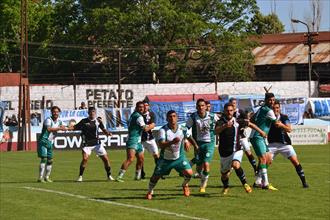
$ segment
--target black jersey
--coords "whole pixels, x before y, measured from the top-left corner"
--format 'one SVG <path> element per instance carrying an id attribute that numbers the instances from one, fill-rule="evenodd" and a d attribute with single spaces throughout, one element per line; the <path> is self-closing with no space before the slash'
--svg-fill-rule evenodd
<path id="1" fill-rule="evenodd" d="M 155 116 L 153 112 L 152 112 L 149 111 L 144 114 L 143 115 L 144 121 L 146 125 L 151 125 L 149 124 L 155 123 Z M 145 141 L 154 139 L 154 137 L 151 130 L 146 132 L 144 130 L 142 133 L 142 141 Z"/>
<path id="2" fill-rule="evenodd" d="M 91 120 L 88 118 L 84 118 L 78 123 L 74 126 L 74 130 L 81 130 L 84 146 L 93 146 L 99 144 L 98 133 L 99 128 L 102 129 L 104 129 L 105 128 L 102 122 L 96 119 L 92 120 Z"/>
<path id="3" fill-rule="evenodd" d="M 219 153 L 221 157 L 226 157 L 231 155 L 232 153 L 241 149 L 240 143 L 239 141 L 240 137 L 239 132 L 241 127 L 247 125 L 243 123 L 242 124 L 237 122 L 235 118 L 230 119 L 233 121 L 233 126 L 228 128 L 225 128 L 219 135 L 219 148 L 218 146 Z M 228 122 L 228 121 L 225 117 L 221 117 L 216 126 L 222 126 Z"/>
<path id="4" fill-rule="evenodd" d="M 268 135 L 268 142 L 271 143 L 281 143 L 291 145 L 291 140 L 286 131 L 280 128 L 275 127 L 274 123 L 273 123 L 270 128 Z M 290 124 L 290 122 L 288 116 L 281 113 L 278 119 L 280 121 L 284 124 L 286 125 Z"/>
<path id="5" fill-rule="evenodd" d="M 236 120 L 240 125 L 239 133 L 240 137 L 241 138 L 245 138 L 246 136 L 245 129 L 246 129 L 248 125 L 247 120 L 248 122 L 248 117 L 246 116 L 248 116 L 244 111 L 240 109 L 236 109 L 235 113 L 234 111 L 234 116 L 236 119 Z"/>

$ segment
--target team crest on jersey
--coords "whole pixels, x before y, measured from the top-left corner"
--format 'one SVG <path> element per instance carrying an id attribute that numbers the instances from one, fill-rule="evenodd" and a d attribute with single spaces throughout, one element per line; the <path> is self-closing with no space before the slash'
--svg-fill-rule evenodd
<path id="1" fill-rule="evenodd" d="M 210 157 L 210 153 L 206 153 L 206 157 Z"/>
<path id="2" fill-rule="evenodd" d="M 185 161 L 184 160 L 182 164 L 184 165 L 187 165 L 187 162 Z"/>

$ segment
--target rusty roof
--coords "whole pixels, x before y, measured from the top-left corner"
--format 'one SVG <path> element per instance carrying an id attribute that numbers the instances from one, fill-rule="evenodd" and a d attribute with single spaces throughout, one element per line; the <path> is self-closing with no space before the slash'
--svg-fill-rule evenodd
<path id="1" fill-rule="evenodd" d="M 308 64 L 308 46 L 303 44 L 306 39 L 303 33 L 294 33 L 292 34 L 277 34 L 265 35 L 258 40 L 261 45 L 254 49 L 253 53 L 255 57 L 255 65 L 268 65 L 291 64 Z M 313 63 L 330 63 L 330 32 L 320 32 L 318 36 L 314 37 L 319 43 L 312 45 L 312 53 L 313 51 L 312 60 Z"/>
<path id="2" fill-rule="evenodd" d="M 18 86 L 20 83 L 20 74 L 18 73 L 0 73 L 0 87 L 7 86 Z"/>

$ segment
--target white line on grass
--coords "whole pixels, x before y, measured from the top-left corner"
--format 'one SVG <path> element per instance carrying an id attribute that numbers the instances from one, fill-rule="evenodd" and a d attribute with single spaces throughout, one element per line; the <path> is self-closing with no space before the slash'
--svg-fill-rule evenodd
<path id="1" fill-rule="evenodd" d="M 76 198 L 83 199 L 89 201 L 99 202 L 104 203 L 120 206 L 132 208 L 139 209 L 162 214 L 170 215 L 183 218 L 199 220 L 208 220 L 208 219 L 191 216 L 189 216 L 182 214 L 166 211 L 158 209 L 151 208 L 122 203 L 106 200 L 89 198 L 89 197 L 81 195 L 73 194 L 65 192 L 52 190 L 48 189 L 39 188 L 29 187 L 22 187 L 22 188 L 35 191 L 47 192 L 62 195 Z"/>

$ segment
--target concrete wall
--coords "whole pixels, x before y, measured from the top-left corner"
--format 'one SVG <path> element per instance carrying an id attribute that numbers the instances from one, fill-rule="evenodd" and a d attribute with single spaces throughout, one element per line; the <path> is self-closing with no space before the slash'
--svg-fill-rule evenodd
<path id="1" fill-rule="evenodd" d="M 144 99 L 146 95 L 184 94 L 203 93 L 215 93 L 215 83 L 196 83 L 194 84 L 127 84 L 122 85 L 122 98 L 121 107 L 127 107 L 134 106 L 135 102 Z M 254 94 L 261 95 L 265 92 L 263 88 L 272 86 L 271 91 L 277 95 L 283 97 L 308 97 L 308 81 L 287 81 L 285 82 L 223 82 L 217 84 L 217 94 L 221 95 L 225 94 L 232 95 L 243 95 Z M 61 86 L 57 85 L 37 86 L 31 86 L 30 95 L 31 93 L 31 112 L 39 112 L 43 108 L 42 103 L 47 107 L 54 105 L 58 105 L 63 109 L 74 109 L 74 97 L 73 86 Z M 117 85 L 79 85 L 77 88 L 77 108 L 82 101 L 98 107 L 112 107 L 117 105 L 118 94 L 117 89 Z M 6 115 L 13 114 L 17 114 L 18 102 L 18 87 L 0 87 L 0 101 L 8 101 Z M 317 96 L 317 82 L 312 81 L 312 88 L 313 97 Z"/>

